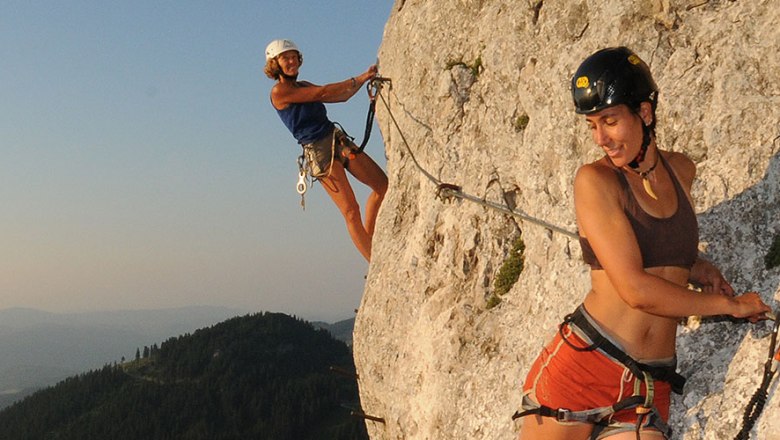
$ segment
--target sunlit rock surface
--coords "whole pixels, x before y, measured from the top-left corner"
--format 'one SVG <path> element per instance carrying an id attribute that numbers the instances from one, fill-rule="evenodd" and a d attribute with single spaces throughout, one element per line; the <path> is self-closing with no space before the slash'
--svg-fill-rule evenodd
<path id="1" fill-rule="evenodd" d="M 582 119 L 573 114 L 568 80 L 582 59 L 602 46 L 629 45 L 650 65 L 660 89 L 658 133 L 661 148 L 684 152 L 698 164 L 698 178 L 693 190 L 701 229 L 702 251 L 721 267 L 738 291 L 757 290 L 770 304 L 778 304 L 780 269 L 766 270 L 763 259 L 780 227 L 780 59 L 780 8 L 776 0 L 604 0 L 582 1 L 396 0 L 379 54 L 383 75 L 393 79 L 393 88 L 382 91 L 391 113 L 379 101 L 377 118 L 386 144 L 390 189 L 381 211 L 374 240 L 373 259 L 355 328 L 354 345 L 363 409 L 386 422 L 367 422 L 371 439 L 512 439 L 520 428 L 510 418 L 521 402 L 520 385 L 531 363 L 562 317 L 581 301 L 590 285 L 577 242 L 568 236 L 469 201 L 437 197 L 437 187 L 414 162 L 437 180 L 461 186 L 465 193 L 516 209 L 570 231 L 575 231 L 572 183 L 577 166 L 600 157 Z M 750 325 L 705 320 L 680 327 L 678 350 L 680 372 L 689 378 L 684 395 L 673 398 L 675 438 L 688 439 L 732 439 L 739 429 L 745 405 L 759 384 L 769 344 L 769 324 Z M 517 282 L 496 307 L 488 308 L 496 275 L 518 235 L 525 242 L 525 269 Z M 780 397 L 775 388 L 753 433 L 756 439 L 780 439 Z"/>

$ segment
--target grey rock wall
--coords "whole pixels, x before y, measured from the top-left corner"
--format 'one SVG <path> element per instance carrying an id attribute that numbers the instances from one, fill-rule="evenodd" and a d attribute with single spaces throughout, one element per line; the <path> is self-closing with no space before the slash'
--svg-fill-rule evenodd
<path id="1" fill-rule="evenodd" d="M 437 187 L 414 162 L 438 181 L 460 185 L 469 194 L 511 207 L 573 232 L 575 228 L 571 181 L 578 166 L 601 155 L 570 102 L 569 79 L 581 60 L 600 47 L 628 45 L 649 63 L 660 88 L 658 135 L 661 148 L 687 153 L 698 165 L 698 178 L 693 190 L 701 228 L 702 250 L 719 265 L 738 291 L 756 290 L 776 308 L 780 293 L 780 269 L 765 270 L 763 258 L 780 227 L 780 60 L 778 56 L 780 4 L 777 0 L 595 0 L 589 1 L 397 0 L 389 19 L 380 51 L 382 74 L 393 79 L 393 88 L 382 92 L 390 111 L 379 101 L 377 118 L 386 144 L 390 189 L 380 213 L 365 293 L 356 321 L 354 348 L 364 412 L 386 422 L 367 422 L 371 439 L 516 439 L 519 426 L 510 421 L 521 400 L 520 386 L 531 363 L 562 317 L 580 303 L 590 284 L 577 242 L 565 235 L 472 202 L 437 196 Z M 690 379 L 683 396 L 674 397 L 672 421 L 678 439 L 727 439 L 736 435 L 746 402 L 758 386 L 768 347 L 769 324 L 752 325 L 693 319 L 679 330 L 678 352 L 681 372 Z M 519 235 L 525 243 L 525 270 L 497 307 L 488 308 L 495 276 Z M 780 398 L 776 384 L 753 436 L 762 439 L 780 439 Z"/>

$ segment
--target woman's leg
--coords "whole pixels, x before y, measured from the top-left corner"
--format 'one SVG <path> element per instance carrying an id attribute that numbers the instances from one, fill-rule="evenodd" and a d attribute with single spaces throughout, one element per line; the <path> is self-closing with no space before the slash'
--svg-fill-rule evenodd
<path id="1" fill-rule="evenodd" d="M 519 440 L 588 440 L 593 430 L 593 426 L 588 424 L 561 424 L 551 417 L 544 417 L 536 415 L 531 415 L 523 418 Z"/>
<path id="2" fill-rule="evenodd" d="M 366 202 L 365 225 L 365 229 L 369 236 L 373 237 L 376 220 L 378 212 L 387 190 L 388 184 L 388 180 L 386 175 L 382 169 L 365 153 L 355 155 L 355 158 L 349 161 L 349 172 L 362 183 L 366 185 L 372 189 L 372 193 L 368 197 Z"/>
<path id="3" fill-rule="evenodd" d="M 519 439 L 522 440 L 563 440 L 567 439 L 578 440 L 589 440 L 593 429 L 593 425 L 583 424 L 576 424 L 564 425 L 559 423 L 554 419 L 550 417 L 532 416 L 524 416 Z M 602 436 L 603 440 L 637 440 L 636 431 L 628 431 L 616 432 L 615 434 Z M 665 437 L 661 432 L 644 428 L 640 433 L 639 439 L 644 440 L 663 440 Z"/>
<path id="4" fill-rule="evenodd" d="M 664 440 L 665 436 L 661 432 L 652 430 L 642 430 L 640 433 L 640 440 Z M 637 440 L 636 432 L 622 432 L 617 434 L 604 437 L 604 440 Z"/>
<path id="5" fill-rule="evenodd" d="M 368 261 L 370 261 L 371 253 L 371 236 L 363 225 L 361 218 L 360 206 L 358 204 L 354 193 L 349 182 L 343 166 L 337 161 L 332 164 L 330 174 L 320 180 L 323 186 L 342 214 L 346 222 L 347 229 L 353 242 L 358 250 L 364 257 Z"/>

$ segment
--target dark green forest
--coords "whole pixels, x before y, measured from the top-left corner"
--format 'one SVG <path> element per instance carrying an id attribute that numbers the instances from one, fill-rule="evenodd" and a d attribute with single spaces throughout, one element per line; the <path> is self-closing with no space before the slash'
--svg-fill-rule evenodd
<path id="1" fill-rule="evenodd" d="M 101 369 L 67 379 L 52 387 L 38 392 L 0 412 L 0 439 L 192 439 L 345 440 L 368 439 L 363 420 L 351 416 L 347 406 L 359 407 L 356 380 L 331 373 L 329 367 L 334 366 L 349 371 L 354 370 L 350 349 L 324 330 L 317 330 L 311 324 L 283 314 L 263 313 L 234 318 L 209 328 L 167 340 L 159 346 L 146 347 L 130 362 L 106 365 Z"/>

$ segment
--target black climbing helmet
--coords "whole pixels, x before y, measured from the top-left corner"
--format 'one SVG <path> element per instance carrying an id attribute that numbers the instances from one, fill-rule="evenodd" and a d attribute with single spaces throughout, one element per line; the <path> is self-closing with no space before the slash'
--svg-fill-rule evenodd
<path id="1" fill-rule="evenodd" d="M 590 114 L 618 104 L 626 104 L 633 109 L 637 107 L 641 102 L 649 101 L 655 110 L 658 92 L 658 88 L 653 79 L 647 64 L 632 51 L 624 46 L 599 50 L 584 60 L 572 78 L 571 87 L 576 113 L 581 114 Z"/>

